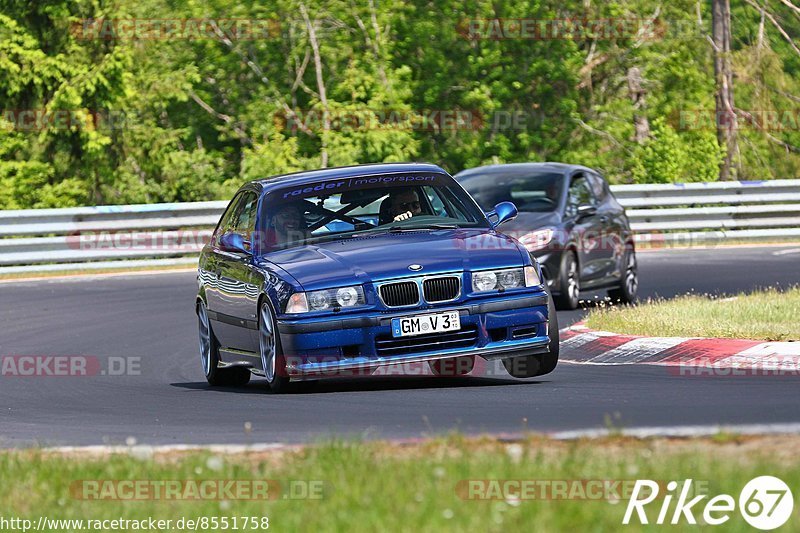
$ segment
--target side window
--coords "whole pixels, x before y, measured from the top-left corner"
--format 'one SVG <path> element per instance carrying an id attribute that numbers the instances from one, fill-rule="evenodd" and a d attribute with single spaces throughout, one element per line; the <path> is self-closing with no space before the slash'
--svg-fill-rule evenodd
<path id="1" fill-rule="evenodd" d="M 606 198 L 607 189 L 605 181 L 602 177 L 597 174 L 591 173 L 589 177 L 594 197 L 596 198 L 598 202 L 602 202 Z"/>
<path id="2" fill-rule="evenodd" d="M 461 199 L 449 188 L 444 189 L 433 189 L 433 194 L 439 198 L 442 203 L 446 213 L 442 216 L 457 218 L 471 222 L 477 222 L 473 215 L 470 214 L 470 209 L 465 206 Z M 437 204 L 432 204 L 435 209 Z"/>
<path id="3" fill-rule="evenodd" d="M 444 203 L 442 199 L 434 188 L 428 187 L 424 187 L 425 191 L 432 209 L 432 214 L 436 216 L 444 217 L 448 216 L 446 208 Z"/>
<path id="4" fill-rule="evenodd" d="M 250 237 L 255 228 L 256 212 L 258 197 L 256 193 L 252 192 L 246 192 L 242 197 L 240 204 L 241 208 L 237 211 L 237 215 L 233 230 L 246 236 Z"/>
<path id="5" fill-rule="evenodd" d="M 227 232 L 232 231 L 235 221 L 238 217 L 239 209 L 241 203 L 242 193 L 236 195 L 229 205 L 222 217 L 213 236 L 213 242 L 215 245 L 219 245 L 219 240 L 222 235 Z"/>
<path id="6" fill-rule="evenodd" d="M 575 216 L 577 213 L 577 208 L 581 205 L 587 204 L 594 205 L 597 203 L 592 191 L 590 184 L 585 176 L 580 176 L 573 179 L 570 185 L 566 209 L 566 216 Z"/>
<path id="7" fill-rule="evenodd" d="M 246 249 L 250 249 L 251 244 L 249 245 L 246 243 L 252 242 L 255 226 L 258 197 L 256 193 L 250 191 L 243 194 L 237 210 L 237 214 L 234 218 L 233 231 L 244 236 Z"/>

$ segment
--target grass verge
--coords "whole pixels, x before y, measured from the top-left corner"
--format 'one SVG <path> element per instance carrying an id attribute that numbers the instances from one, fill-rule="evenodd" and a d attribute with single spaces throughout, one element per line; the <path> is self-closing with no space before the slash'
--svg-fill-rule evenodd
<path id="1" fill-rule="evenodd" d="M 800 286 L 783 291 L 773 288 L 746 294 L 740 294 L 728 297 L 719 297 L 704 295 L 687 295 L 668 300 L 649 300 L 635 307 L 600 307 L 592 310 L 586 318 L 587 326 L 594 329 L 632 335 L 655 336 L 730 338 L 776 341 L 800 340 Z"/>
<path id="2" fill-rule="evenodd" d="M 165 265 L 141 266 L 95 269 L 69 269 L 53 271 L 27 272 L 0 273 L 0 281 L 36 280 L 41 279 L 71 277 L 102 276 L 107 274 L 140 273 L 147 273 L 165 271 L 187 271 L 196 270 L 196 265 L 189 264 Z"/>
<path id="3" fill-rule="evenodd" d="M 534 529 L 545 531 L 619 531 L 627 503 L 625 496 L 581 500 L 579 491 L 564 499 L 535 499 L 508 497 L 486 500 L 464 498 L 470 493 L 460 489 L 467 480 L 545 480 L 571 483 L 589 480 L 629 483 L 637 479 L 652 479 L 665 486 L 669 480 L 695 479 L 700 493 L 732 495 L 736 500 L 747 481 L 761 475 L 777 475 L 796 492 L 800 487 L 800 456 L 793 452 L 800 444 L 799 436 L 741 437 L 725 434 L 724 438 L 640 440 L 620 437 L 593 440 L 557 441 L 538 437 L 512 442 L 454 436 L 408 445 L 381 442 L 359 443 L 332 443 L 296 449 L 236 455 L 214 455 L 207 452 L 153 455 L 134 447 L 132 453 L 109 456 L 61 455 L 28 450 L 0 452 L 0 517 L 37 519 L 40 515 L 61 519 L 157 519 L 177 521 L 182 518 L 269 516 L 270 530 L 377 531 L 518 531 Z M 230 480 L 279 480 L 283 491 L 270 501 L 171 501 L 148 499 L 137 501 L 77 499 L 71 486 L 84 480 Z M 318 499 L 302 499 L 302 490 L 287 489 L 318 481 L 324 486 Z M 725 531 L 752 531 L 737 510 L 725 525 Z M 659 498 L 645 509 L 652 524 L 658 515 L 663 499 Z M 783 530 L 800 530 L 800 516 L 796 511 Z M 694 512 L 700 522 L 707 497 Z M 624 528 L 634 531 L 647 529 L 637 523 Z"/>

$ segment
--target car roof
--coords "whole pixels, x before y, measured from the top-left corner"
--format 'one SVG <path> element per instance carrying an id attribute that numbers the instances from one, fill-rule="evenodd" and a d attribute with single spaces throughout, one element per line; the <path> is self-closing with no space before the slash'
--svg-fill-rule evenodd
<path id="1" fill-rule="evenodd" d="M 266 178 L 251 181 L 247 185 L 260 185 L 264 191 L 271 190 L 280 187 L 339 178 L 348 178 L 411 172 L 422 172 L 443 174 L 449 176 L 446 171 L 437 165 L 426 163 L 379 163 L 347 166 L 305 171 L 273 176 Z"/>
<path id="2" fill-rule="evenodd" d="M 456 179 L 469 177 L 474 174 L 524 174 L 532 172 L 545 172 L 569 174 L 575 171 L 589 171 L 596 172 L 591 168 L 580 165 L 570 164 L 555 162 L 532 162 L 530 163 L 518 163 L 487 165 L 464 170 L 455 175 Z"/>

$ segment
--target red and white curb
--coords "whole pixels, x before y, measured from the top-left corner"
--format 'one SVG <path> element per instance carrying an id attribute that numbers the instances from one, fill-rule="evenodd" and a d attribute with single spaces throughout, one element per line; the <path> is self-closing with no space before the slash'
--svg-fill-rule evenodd
<path id="1" fill-rule="evenodd" d="M 765 342 L 753 340 L 705 338 L 663 337 L 649 337 L 619 334 L 589 329 L 582 322 L 560 331 L 560 362 L 600 365 L 643 364 L 674 367 L 676 374 L 693 375 L 693 370 L 702 375 L 703 370 L 722 369 L 736 369 L 800 375 L 800 342 Z"/>

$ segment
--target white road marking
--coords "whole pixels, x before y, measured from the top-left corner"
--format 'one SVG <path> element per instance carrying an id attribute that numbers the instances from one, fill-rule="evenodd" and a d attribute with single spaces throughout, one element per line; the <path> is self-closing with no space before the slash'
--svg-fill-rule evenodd
<path id="1" fill-rule="evenodd" d="M 791 249 L 786 249 L 773 252 L 772 253 L 773 256 L 780 256 L 784 255 L 800 253 L 800 248 L 793 248 Z"/>
<path id="2" fill-rule="evenodd" d="M 601 438 L 620 435 L 643 439 L 659 437 L 680 437 L 684 438 L 714 436 L 724 432 L 735 435 L 800 435 L 800 423 L 779 424 L 709 425 L 685 426 L 660 426 L 607 429 L 590 428 L 546 433 L 548 437 L 557 440 L 569 440 L 589 438 Z M 124 446 L 93 445 L 89 446 L 66 446 L 43 448 L 42 452 L 51 453 L 99 455 L 123 454 L 144 455 L 177 452 L 186 452 L 203 451 L 219 454 L 232 454 L 301 449 L 310 446 L 301 444 L 293 445 L 278 443 L 264 443 L 249 445 L 192 445 L 186 444 L 151 446 L 144 445 Z M 498 434 L 499 439 L 506 441 L 525 439 L 525 434 Z M 390 442 L 424 442 L 426 439 L 386 439 Z"/>
<path id="3" fill-rule="evenodd" d="M 298 446 L 279 443 L 263 443 L 248 445 L 226 445 L 222 444 L 202 445 L 179 444 L 169 445 L 136 445 L 132 446 L 116 445 L 63 446 L 43 448 L 42 451 L 46 453 L 80 454 L 97 455 L 122 454 L 159 454 L 177 452 L 186 452 L 205 451 L 218 454 L 229 454 L 254 453 L 294 448 Z"/>
<path id="4" fill-rule="evenodd" d="M 106 273 L 102 273 L 72 274 L 60 276 L 48 276 L 17 278 L 0 279 L 0 284 L 31 284 L 54 283 L 85 282 L 96 281 L 111 278 L 149 276 L 160 275 L 183 274 L 197 272 L 197 267 L 193 268 L 179 268 L 171 269 L 112 272 Z"/>
<path id="5" fill-rule="evenodd" d="M 551 438 L 559 440 L 570 440 L 584 438 L 600 438 L 615 435 L 621 435 L 638 438 L 669 437 L 694 437 L 713 436 L 722 432 L 739 435 L 771 435 L 800 434 L 800 423 L 788 423 L 782 424 L 716 425 L 682 426 L 662 426 L 630 428 L 617 430 L 613 429 L 589 429 L 562 431 L 548 434 Z"/>

